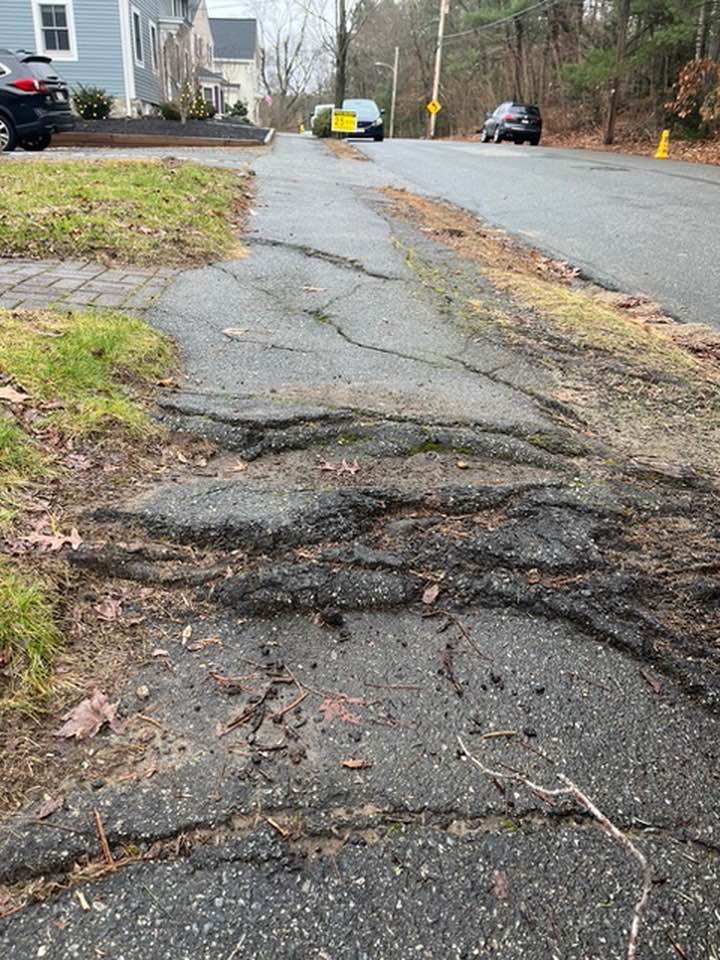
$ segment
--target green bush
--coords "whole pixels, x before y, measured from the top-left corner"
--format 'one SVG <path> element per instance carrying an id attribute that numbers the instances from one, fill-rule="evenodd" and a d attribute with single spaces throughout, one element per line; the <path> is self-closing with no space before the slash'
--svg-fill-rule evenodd
<path id="1" fill-rule="evenodd" d="M 163 102 L 159 108 L 161 116 L 166 120 L 179 122 L 181 118 L 179 107 L 174 102 Z"/>
<path id="2" fill-rule="evenodd" d="M 232 106 L 229 111 L 229 116 L 235 117 L 249 123 L 248 110 L 246 104 L 241 100 L 237 100 Z"/>
<path id="3" fill-rule="evenodd" d="M 331 136 L 332 114 L 332 109 L 321 110 L 314 118 L 312 126 L 312 132 L 314 136 L 322 138 L 328 138 Z"/>
<path id="4" fill-rule="evenodd" d="M 87 120 L 96 119 L 105 119 L 110 115 L 113 104 L 113 97 L 106 91 L 99 87 L 79 85 L 73 93 L 73 105 L 80 117 Z"/>

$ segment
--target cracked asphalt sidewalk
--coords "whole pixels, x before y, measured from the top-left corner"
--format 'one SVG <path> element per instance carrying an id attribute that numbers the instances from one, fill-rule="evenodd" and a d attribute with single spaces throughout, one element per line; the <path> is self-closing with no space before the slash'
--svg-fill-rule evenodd
<path id="1" fill-rule="evenodd" d="M 701 502 L 711 515 L 715 491 L 632 482 L 602 446 L 573 430 L 550 394 L 546 367 L 469 327 L 449 295 L 419 280 L 414 256 L 461 277 L 463 264 L 420 233 L 392 220 L 378 189 L 387 184 L 372 164 L 338 160 L 315 140 L 281 136 L 274 151 L 256 162 L 258 196 L 244 258 L 180 274 L 149 317 L 179 343 L 187 381 L 159 399 L 159 420 L 212 442 L 218 452 L 191 477 L 148 490 L 104 512 L 105 541 L 83 545 L 71 561 L 108 577 L 178 584 L 164 618 L 152 623 L 145 664 L 117 688 L 127 733 L 60 748 L 83 760 L 62 784 L 63 806 L 42 822 L 29 810 L 4 822 L 0 836 L 0 891 L 19 905 L 0 925 L 2 958 L 149 960 L 504 958 L 599 960 L 624 956 L 643 879 L 637 862 L 580 807 L 562 797 L 552 806 L 512 777 L 525 776 L 552 789 L 569 776 L 647 857 L 651 887 L 637 958 L 720 957 L 720 790 L 717 662 L 689 631 L 663 622 L 658 612 L 661 581 L 642 566 L 631 534 L 650 524 L 683 522 Z M 508 777 L 485 776 L 461 751 L 457 736 L 489 767 Z M 182 560 L 170 565 L 157 541 L 172 542 Z M 128 533 L 152 538 L 143 549 L 126 550 Z M 98 822 L 110 851 L 101 851 Z"/>

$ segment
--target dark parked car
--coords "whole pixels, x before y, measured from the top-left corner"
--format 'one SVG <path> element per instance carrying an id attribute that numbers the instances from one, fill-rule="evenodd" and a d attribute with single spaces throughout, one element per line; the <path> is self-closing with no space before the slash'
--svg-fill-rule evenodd
<path id="1" fill-rule="evenodd" d="M 365 99 L 344 99 L 341 109 L 357 112 L 357 132 L 348 136 L 355 138 L 367 138 L 374 139 L 377 143 L 384 140 L 384 130 L 383 113 L 374 101 Z"/>
<path id="2" fill-rule="evenodd" d="M 540 112 L 537 106 L 526 104 L 519 104 L 512 102 L 505 102 L 497 107 L 494 112 L 488 113 L 484 124 L 480 132 L 480 140 L 485 143 L 491 140 L 496 143 L 505 140 L 513 140 L 516 144 L 526 141 L 535 146 L 539 144 L 542 133 L 542 120 Z"/>
<path id="3" fill-rule="evenodd" d="M 18 145 L 27 150 L 43 150 L 50 144 L 53 133 L 74 128 L 74 119 L 70 107 L 70 97 L 67 85 L 54 71 L 50 58 L 22 51 L 14 52 L 0 48 L 0 151 L 11 151 Z"/>

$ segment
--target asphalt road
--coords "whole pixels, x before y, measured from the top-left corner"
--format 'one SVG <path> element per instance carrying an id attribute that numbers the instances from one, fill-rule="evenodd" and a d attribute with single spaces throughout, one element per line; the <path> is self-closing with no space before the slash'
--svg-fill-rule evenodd
<path id="1" fill-rule="evenodd" d="M 381 169 L 415 184 L 417 190 L 455 202 L 553 255 L 569 261 L 605 285 L 632 293 L 643 293 L 660 302 L 672 316 L 685 321 L 704 322 L 720 328 L 718 296 L 720 289 L 720 167 L 593 152 L 467 142 L 438 142 L 396 140 L 360 145 Z"/>

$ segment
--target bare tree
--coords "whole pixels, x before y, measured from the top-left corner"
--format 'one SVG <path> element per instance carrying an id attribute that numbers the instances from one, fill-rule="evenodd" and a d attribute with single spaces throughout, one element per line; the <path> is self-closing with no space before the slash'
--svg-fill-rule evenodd
<path id="1" fill-rule="evenodd" d="M 318 57 L 318 39 L 312 35 L 310 10 L 294 2 L 288 2 L 276 9 L 276 14 L 272 19 L 265 14 L 259 21 L 260 32 L 259 65 L 261 82 L 268 97 L 272 98 L 274 125 L 285 125 L 297 104 L 307 93 L 317 67 Z"/>

